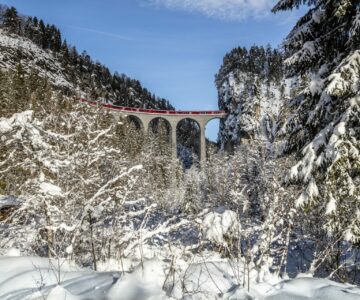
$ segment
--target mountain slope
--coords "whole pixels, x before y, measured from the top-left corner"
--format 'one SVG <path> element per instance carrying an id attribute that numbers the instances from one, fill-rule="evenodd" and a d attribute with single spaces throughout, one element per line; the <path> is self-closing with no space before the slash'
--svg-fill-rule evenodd
<path id="1" fill-rule="evenodd" d="M 1 5 L 0 10 L 0 68 L 14 70 L 17 65 L 21 64 L 27 74 L 36 70 L 40 76 L 48 78 L 53 85 L 69 94 L 82 94 L 89 98 L 126 106 L 163 109 L 173 109 L 168 100 L 157 97 L 141 86 L 140 82 L 130 78 L 123 74 L 111 73 L 107 67 L 98 62 L 94 62 L 85 51 L 79 54 L 76 48 L 67 44 L 66 40 L 62 39 L 60 30 L 56 26 L 47 24 L 35 17 L 19 16 L 15 8 L 7 8 Z"/>
<path id="2" fill-rule="evenodd" d="M 66 73 L 60 62 L 55 57 L 52 52 L 43 50 L 31 41 L 23 37 L 13 34 L 7 33 L 4 29 L 0 29 L 0 68 L 7 70 L 15 70 L 18 64 L 20 63 L 28 74 L 32 70 L 36 70 L 40 76 L 48 78 L 56 87 L 73 89 L 75 88 L 74 84 L 69 81 Z"/>

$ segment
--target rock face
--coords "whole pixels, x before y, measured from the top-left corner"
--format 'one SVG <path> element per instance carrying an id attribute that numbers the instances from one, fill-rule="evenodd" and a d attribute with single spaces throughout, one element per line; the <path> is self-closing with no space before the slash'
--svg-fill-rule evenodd
<path id="1" fill-rule="evenodd" d="M 284 96 L 284 86 L 273 82 L 266 82 L 256 75 L 241 72 L 233 71 L 226 76 L 218 90 L 219 96 L 219 107 L 228 113 L 227 118 L 222 121 L 220 125 L 220 141 L 223 148 L 227 148 L 242 143 L 246 143 L 254 139 L 258 140 L 271 141 L 273 140 L 276 127 L 276 122 Z"/>
<path id="2" fill-rule="evenodd" d="M 226 111 L 228 114 L 227 118 L 221 121 L 219 135 L 222 148 L 230 149 L 240 143 L 246 143 L 252 140 L 257 140 L 272 141 L 274 138 L 276 120 L 279 114 L 286 90 L 286 82 L 282 81 L 283 76 L 282 63 L 283 58 L 281 53 L 268 47 L 266 50 L 262 47 L 253 46 L 250 50 L 243 48 L 236 48 L 224 56 L 224 61 L 216 77 L 216 83 L 218 90 L 219 108 Z"/>

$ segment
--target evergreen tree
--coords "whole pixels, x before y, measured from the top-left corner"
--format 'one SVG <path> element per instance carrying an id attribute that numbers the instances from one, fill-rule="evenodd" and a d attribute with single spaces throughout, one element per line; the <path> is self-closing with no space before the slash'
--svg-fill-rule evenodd
<path id="1" fill-rule="evenodd" d="M 305 78 L 301 87 L 297 89 L 294 96 L 287 105 L 290 109 L 283 121 L 279 135 L 285 138 L 285 152 L 298 152 L 299 161 L 291 170 L 291 180 L 306 185 L 296 203 L 307 211 L 314 210 L 324 216 L 325 227 L 334 240 L 343 239 L 353 242 L 360 241 L 360 129 L 360 100 L 359 96 L 360 76 L 360 0 L 327 0 L 309 1 L 282 0 L 273 8 L 274 12 L 298 7 L 302 4 L 312 5 L 308 12 L 300 19 L 288 36 L 284 44 L 287 58 L 285 62 L 288 77 Z"/>
<path id="2" fill-rule="evenodd" d="M 24 27 L 24 36 L 30 39 L 31 40 L 33 40 L 34 36 L 34 33 L 33 18 L 30 17 L 26 19 Z"/>
<path id="3" fill-rule="evenodd" d="M 68 45 L 66 40 L 64 40 L 61 45 L 60 52 L 62 56 L 62 62 L 65 67 L 69 62 L 69 50 Z"/>
<path id="4" fill-rule="evenodd" d="M 215 81 L 218 89 L 228 74 L 234 71 L 247 73 L 260 76 L 258 77 L 270 81 L 275 81 L 280 82 L 283 76 L 283 54 L 276 49 L 273 49 L 269 46 L 265 49 L 261 46 L 254 45 L 248 50 L 244 47 L 235 48 L 224 56 L 223 63 L 218 73 L 215 77 Z"/>
<path id="5" fill-rule="evenodd" d="M 10 7 L 12 8 L 9 8 L 5 11 L 4 16 L 3 24 L 6 29 L 11 33 L 18 34 L 20 34 L 21 30 L 21 21 L 18 15 L 18 13 L 15 7 Z"/>
<path id="6" fill-rule="evenodd" d="M 40 44 L 38 45 L 44 49 L 47 49 L 48 47 L 49 40 L 48 39 L 47 27 L 48 25 L 46 27 L 44 21 L 41 19 L 39 22 L 39 27 L 38 25 L 39 31 L 39 36 L 40 38 L 39 42 Z"/>

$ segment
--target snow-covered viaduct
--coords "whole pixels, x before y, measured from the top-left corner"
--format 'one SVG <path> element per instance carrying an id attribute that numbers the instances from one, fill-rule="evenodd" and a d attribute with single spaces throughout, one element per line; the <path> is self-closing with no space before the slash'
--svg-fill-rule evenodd
<path id="1" fill-rule="evenodd" d="M 145 134 L 148 134 L 149 126 L 152 121 L 156 119 L 163 119 L 169 124 L 172 148 L 172 153 L 175 158 L 177 155 L 177 141 L 176 132 L 178 125 L 182 120 L 189 119 L 195 121 L 198 125 L 200 129 L 200 159 L 202 162 L 206 160 L 206 144 L 205 131 L 206 125 L 210 120 L 227 116 L 224 111 L 182 111 L 160 110 L 136 108 L 117 106 L 81 99 L 82 102 L 85 102 L 91 105 L 100 105 L 105 108 L 110 110 L 113 115 L 120 116 L 132 117 L 137 119 Z"/>

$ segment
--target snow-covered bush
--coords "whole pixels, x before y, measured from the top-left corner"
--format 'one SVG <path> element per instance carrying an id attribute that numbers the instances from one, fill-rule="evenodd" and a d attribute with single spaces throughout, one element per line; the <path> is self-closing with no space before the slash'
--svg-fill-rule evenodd
<path id="1" fill-rule="evenodd" d="M 204 237 L 218 246 L 222 248 L 229 248 L 229 241 L 238 237 L 241 229 L 241 226 L 239 222 L 237 213 L 229 210 L 226 210 L 222 212 L 211 212 L 205 215 L 201 225 Z"/>
<path id="2" fill-rule="evenodd" d="M 33 252 L 43 255 L 81 257 L 83 253 L 92 253 L 87 259 L 93 263 L 96 270 L 96 260 L 106 256 L 111 256 L 115 236 L 121 236 L 118 232 L 119 222 L 122 212 L 122 204 L 131 194 L 142 166 L 132 164 L 127 158 L 120 141 L 115 134 L 117 123 L 108 119 L 111 118 L 100 111 L 94 111 L 72 100 L 51 98 L 45 100 L 34 110 L 29 110 L 14 114 L 11 118 L 0 118 L 2 138 L 0 147 L 3 155 L 1 165 L 4 171 L 0 176 L 2 181 L 6 183 L 4 190 L 7 194 L 16 194 L 26 200 L 8 221 L 9 227 L 2 240 L 9 240 L 5 247 L 18 247 L 29 254 Z M 105 254 L 104 245 L 107 249 Z"/>

